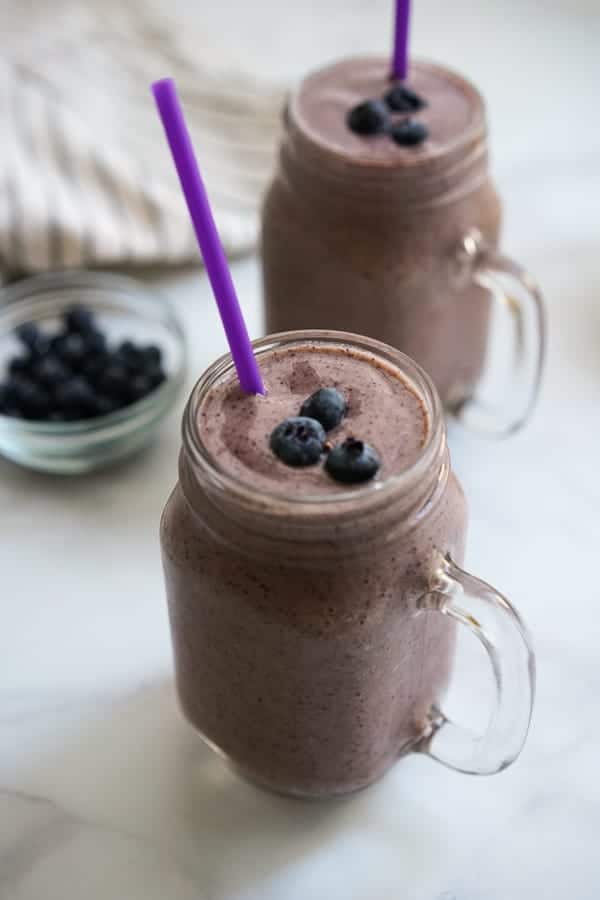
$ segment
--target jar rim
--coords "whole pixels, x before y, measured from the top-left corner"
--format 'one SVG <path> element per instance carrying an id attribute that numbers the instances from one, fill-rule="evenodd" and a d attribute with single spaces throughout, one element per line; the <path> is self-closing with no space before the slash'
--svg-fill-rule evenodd
<path id="1" fill-rule="evenodd" d="M 421 399 L 428 413 L 430 426 L 425 442 L 416 460 L 407 468 L 384 479 L 338 493 L 308 495 L 286 494 L 259 489 L 226 471 L 215 461 L 201 439 L 197 425 L 197 414 L 202 402 L 212 387 L 235 368 L 230 352 L 222 355 L 204 372 L 193 388 L 185 408 L 182 423 L 182 435 L 184 448 L 199 474 L 209 485 L 231 496 L 244 505 L 282 515 L 314 514 L 321 511 L 336 512 L 346 510 L 350 504 L 355 504 L 355 511 L 362 511 L 401 495 L 420 483 L 431 469 L 436 459 L 442 464 L 446 447 L 446 432 L 440 400 L 432 381 L 422 368 L 405 354 L 382 342 L 359 335 L 333 330 L 301 330 L 278 333 L 253 341 L 253 348 L 259 364 L 262 355 L 290 347 L 297 347 L 304 344 L 347 347 L 367 352 L 394 365 Z"/>

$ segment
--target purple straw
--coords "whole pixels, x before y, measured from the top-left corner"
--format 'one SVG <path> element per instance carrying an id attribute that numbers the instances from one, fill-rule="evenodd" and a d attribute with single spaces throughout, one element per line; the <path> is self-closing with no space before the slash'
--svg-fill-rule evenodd
<path id="1" fill-rule="evenodd" d="M 396 8 L 394 38 L 393 56 L 392 65 L 392 77 L 398 80 L 405 80 L 408 72 L 408 40 L 410 13 L 410 0 L 396 0 Z"/>
<path id="2" fill-rule="evenodd" d="M 206 269 L 213 291 L 242 390 L 247 393 L 264 394 L 265 390 L 240 307 L 222 245 L 216 227 L 177 94 L 173 79 L 163 79 L 152 84 L 152 90 L 179 177 Z"/>

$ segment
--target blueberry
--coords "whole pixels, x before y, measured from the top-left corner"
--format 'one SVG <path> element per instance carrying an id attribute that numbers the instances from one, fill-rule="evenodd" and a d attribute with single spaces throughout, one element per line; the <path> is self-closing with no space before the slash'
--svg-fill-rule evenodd
<path id="1" fill-rule="evenodd" d="M 65 325 L 70 332 L 85 334 L 90 331 L 95 330 L 95 320 L 93 312 L 87 307 L 78 304 L 73 306 L 65 313 L 64 317 Z"/>
<path id="2" fill-rule="evenodd" d="M 29 322 L 19 326 L 16 330 L 17 336 L 21 342 L 28 350 L 31 356 L 40 356 L 48 351 L 49 343 L 49 339 L 39 328 L 35 322 Z"/>
<path id="3" fill-rule="evenodd" d="M 35 363 L 32 370 L 32 374 L 36 381 L 47 388 L 55 388 L 59 385 L 67 380 L 72 375 L 70 371 L 59 358 L 53 355 L 47 355 Z"/>
<path id="4" fill-rule="evenodd" d="M 15 389 L 15 380 L 11 379 L 4 384 L 0 384 L 0 414 L 11 417 L 22 418 L 23 415 L 19 408 L 17 400 L 17 393 Z"/>
<path id="5" fill-rule="evenodd" d="M 102 395 L 95 395 L 94 406 L 94 414 L 98 416 L 107 415 L 114 411 L 118 408 L 118 403 L 106 396 Z"/>
<path id="6" fill-rule="evenodd" d="M 119 353 L 123 355 L 124 359 L 128 356 L 137 356 L 139 351 L 135 344 L 130 340 L 125 340 L 120 343 L 117 349 Z"/>
<path id="7" fill-rule="evenodd" d="M 15 406 L 22 414 L 26 418 L 33 420 L 42 420 L 47 418 L 51 410 L 51 400 L 49 395 L 43 388 L 31 381 L 23 379 L 17 384 L 17 394 Z"/>
<path id="8" fill-rule="evenodd" d="M 369 445 L 360 440 L 350 437 L 338 445 L 328 454 L 325 467 L 328 472 L 335 480 L 345 483 L 359 483 L 371 479 L 377 472 L 380 466 L 380 462 L 377 452 Z"/>
<path id="9" fill-rule="evenodd" d="M 136 375 L 131 380 L 129 384 L 129 399 L 133 402 L 141 399 L 149 394 L 153 390 L 153 386 L 149 378 L 144 375 Z"/>
<path id="10" fill-rule="evenodd" d="M 6 384 L 0 384 L 0 414 L 5 413 L 10 407 L 10 403 L 8 390 Z"/>
<path id="11" fill-rule="evenodd" d="M 90 329 L 84 336 L 88 354 L 105 352 L 107 344 L 107 340 L 104 333 L 95 329 Z"/>
<path id="12" fill-rule="evenodd" d="M 160 366 L 162 361 L 162 351 L 157 345 L 148 345 L 142 349 L 142 355 L 147 367 L 156 366 Z"/>
<path id="13" fill-rule="evenodd" d="M 161 349 L 157 345 L 139 346 L 130 340 L 126 340 L 121 343 L 117 349 L 116 353 L 119 363 L 127 368 L 129 372 L 137 374 L 146 374 L 148 375 L 161 367 L 162 355 Z"/>
<path id="14" fill-rule="evenodd" d="M 399 83 L 393 86 L 384 96 L 384 100 L 388 107 L 395 112 L 413 112 L 424 108 L 427 104 L 417 93 L 407 86 Z"/>
<path id="15" fill-rule="evenodd" d="M 355 133 L 363 135 L 372 135 L 382 132 L 387 129 L 388 121 L 388 112 L 385 104 L 378 100 L 370 99 L 356 106 L 348 112 L 347 121 L 348 127 Z"/>
<path id="16" fill-rule="evenodd" d="M 64 331 L 60 331 L 52 336 L 49 340 L 49 352 L 57 354 L 68 332 Z"/>
<path id="17" fill-rule="evenodd" d="M 161 366 L 154 366 L 146 369 L 144 373 L 150 382 L 152 389 L 156 388 L 162 384 L 166 379 L 166 375 Z"/>
<path id="18" fill-rule="evenodd" d="M 119 363 L 127 368 L 129 372 L 136 373 L 140 372 L 145 368 L 145 363 L 143 355 L 140 349 L 131 341 L 127 340 L 122 342 L 117 349 L 116 354 Z"/>
<path id="19" fill-rule="evenodd" d="M 413 112 L 413 107 L 411 103 L 405 95 L 402 85 L 394 85 L 384 96 L 384 101 L 390 109 L 395 112 Z"/>
<path id="20" fill-rule="evenodd" d="M 312 465 L 318 462 L 321 456 L 326 438 L 325 432 L 321 424 L 316 420 L 308 417 L 296 416 L 287 419 L 280 423 L 272 432 L 270 438 L 270 448 L 276 456 L 288 465 L 297 467 Z"/>
<path id="21" fill-rule="evenodd" d="M 33 364 L 33 358 L 30 356 L 18 356 L 9 361 L 8 368 L 9 375 L 28 375 L 31 371 Z"/>
<path id="22" fill-rule="evenodd" d="M 391 130 L 391 136 L 395 142 L 403 146 L 413 146 L 422 143 L 428 136 L 428 131 L 425 125 L 413 119 L 406 119 L 393 126 Z"/>
<path id="23" fill-rule="evenodd" d="M 3 405 L 14 407 L 18 407 L 19 400 L 20 386 L 22 379 L 15 377 L 10 377 L 2 386 Z"/>
<path id="24" fill-rule="evenodd" d="M 65 336 L 65 335 L 61 333 L 52 336 L 49 340 L 47 354 L 55 357 L 60 358 L 60 349 Z"/>
<path id="25" fill-rule="evenodd" d="M 86 379 L 76 375 L 57 388 L 55 398 L 58 411 L 62 412 L 69 418 L 85 418 L 94 415 L 95 395 L 92 387 Z"/>
<path id="26" fill-rule="evenodd" d="M 80 371 L 94 386 L 99 382 L 105 369 L 111 364 L 112 358 L 110 354 L 106 352 L 100 352 L 98 353 L 92 353 L 87 356 L 80 367 Z"/>
<path id="27" fill-rule="evenodd" d="M 403 85 L 403 93 L 405 98 L 412 103 L 413 109 L 416 111 L 424 108 L 428 105 L 427 101 L 423 98 L 415 91 L 407 85 Z"/>
<path id="28" fill-rule="evenodd" d="M 100 375 L 97 381 L 97 385 L 100 392 L 109 396 L 123 400 L 127 400 L 129 389 L 129 376 L 127 371 L 124 367 L 113 362 L 111 362 Z"/>
<path id="29" fill-rule="evenodd" d="M 117 349 L 117 353 L 124 359 L 137 359 L 140 352 L 137 346 L 130 340 L 125 340 L 120 343 Z"/>
<path id="30" fill-rule="evenodd" d="M 18 338 L 25 346 L 31 349 L 35 348 L 40 338 L 41 333 L 36 323 L 32 322 L 28 322 L 17 327 L 16 332 Z"/>
<path id="31" fill-rule="evenodd" d="M 311 395 L 301 406 L 300 415 L 316 419 L 327 432 L 339 425 L 347 411 L 347 405 L 344 398 L 336 388 L 321 388 Z"/>
<path id="32" fill-rule="evenodd" d="M 62 362 L 69 367 L 75 370 L 80 369 L 84 363 L 87 353 L 87 347 L 85 339 L 80 333 L 73 333 L 65 334 L 57 344 L 56 351 Z"/>
<path id="33" fill-rule="evenodd" d="M 49 337 L 45 334 L 41 333 L 37 341 L 35 346 L 31 349 L 31 353 L 33 357 L 41 358 L 49 352 L 50 348 L 50 341 Z"/>

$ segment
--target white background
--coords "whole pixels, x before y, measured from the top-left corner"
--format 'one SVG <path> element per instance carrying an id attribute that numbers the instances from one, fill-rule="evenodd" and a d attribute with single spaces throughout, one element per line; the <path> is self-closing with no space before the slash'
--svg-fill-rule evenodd
<path id="1" fill-rule="evenodd" d="M 600 474 L 600 246 L 599 9 L 596 0 L 483 2 L 415 0 L 413 45 L 418 53 L 454 65 L 476 81 L 488 98 L 496 176 L 506 205 L 505 247 L 537 273 L 550 308 L 550 357 L 540 409 L 528 430 L 509 442 L 495 443 L 470 438 L 453 427 L 450 436 L 454 462 L 469 498 L 471 514 L 468 567 L 503 589 L 521 609 L 534 632 L 539 661 L 539 692 L 530 740 L 518 765 L 497 778 L 477 779 L 454 774 L 421 757 L 402 762 L 377 787 L 335 804 L 296 803 L 266 795 L 232 778 L 182 721 L 175 704 L 157 533 L 160 511 L 174 482 L 180 408 L 173 413 L 157 446 L 122 467 L 86 479 L 62 480 L 36 476 L 0 462 L 0 900 L 192 900 L 304 900 L 308 897 L 347 900 L 526 900 L 596 900 L 600 891 L 600 786 L 598 770 Z M 299 0 L 292 2 L 170 2 L 185 27 L 197 26 L 265 76 L 295 79 L 310 66 L 347 53 L 388 50 L 392 4 L 378 0 Z M 195 271 L 148 276 L 172 297 L 188 328 L 194 378 L 225 346 L 205 277 Z M 254 336 L 262 329 L 257 260 L 237 261 L 234 277 Z M 474 692 L 486 682 L 473 660 L 461 672 Z"/>

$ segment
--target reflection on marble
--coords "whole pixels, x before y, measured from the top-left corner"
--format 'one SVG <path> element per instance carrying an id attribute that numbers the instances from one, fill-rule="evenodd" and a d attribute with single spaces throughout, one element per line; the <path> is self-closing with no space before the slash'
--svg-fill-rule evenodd
<path id="1" fill-rule="evenodd" d="M 536 637 L 540 685 L 530 739 L 519 764 L 494 779 L 457 776 L 422 757 L 409 757 L 372 788 L 351 798 L 324 804 L 284 800 L 240 782 L 200 743 L 176 710 L 157 536 L 158 517 L 175 476 L 180 408 L 174 411 L 157 447 L 112 471 L 73 481 L 36 476 L 0 463 L 1 584 L 0 673 L 0 900 L 307 900 L 530 900 L 596 900 L 600 894 L 600 779 L 597 771 L 600 622 L 597 575 L 600 499 L 600 277 L 597 221 L 600 178 L 600 132 L 594 119 L 599 13 L 592 0 L 539 5 L 533 0 L 457 2 L 455 24 L 439 21 L 439 3 L 423 0 L 416 7 L 416 42 L 423 48 L 430 28 L 432 55 L 453 61 L 482 82 L 493 103 L 495 166 L 507 206 L 506 246 L 539 274 L 549 300 L 551 325 L 549 364 L 541 406 L 530 428 L 510 442 L 484 443 L 451 428 L 453 458 L 469 499 L 471 519 L 467 565 L 508 593 L 525 614 Z M 282 72 L 341 52 L 382 47 L 389 0 L 326 0 L 318 6 L 325 26 L 316 34 L 308 0 L 297 0 L 293 14 L 294 27 L 272 54 Z M 224 341 L 206 282 L 195 271 L 151 277 L 170 293 L 187 323 L 196 374 L 224 348 Z M 202 10 L 215 29 L 236 11 L 238 36 L 251 48 L 264 44 L 264 17 L 278 5 L 269 0 L 247 6 L 225 0 Z M 235 277 L 253 335 L 261 329 L 257 262 L 236 262 Z M 486 698 L 479 657 L 467 652 L 460 670 L 461 699 Z M 522 95 L 514 49 L 528 58 L 538 118 L 509 98 Z M 569 103 L 570 122 L 586 124 L 586 139 L 579 147 L 554 102 Z M 265 53 L 256 64 L 269 68 Z"/>

